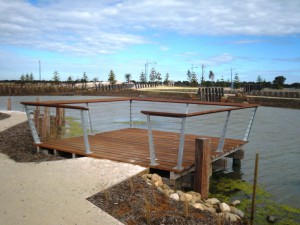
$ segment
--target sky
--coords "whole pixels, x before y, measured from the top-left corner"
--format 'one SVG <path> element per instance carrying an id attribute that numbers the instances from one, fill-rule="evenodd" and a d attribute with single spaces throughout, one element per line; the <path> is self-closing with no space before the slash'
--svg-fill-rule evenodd
<path id="1" fill-rule="evenodd" d="M 54 71 L 58 71 L 62 82 L 70 76 L 74 79 L 80 79 L 85 71 L 90 80 L 96 78 L 103 81 L 107 80 L 109 72 L 113 70 L 118 81 L 125 81 L 124 75 L 129 72 L 134 80 L 139 81 L 140 75 L 148 64 L 148 75 L 152 67 L 162 74 L 163 80 L 168 72 L 169 79 L 175 81 L 182 81 L 187 80 L 187 70 L 194 71 L 200 79 L 202 72 L 206 81 L 210 70 L 214 72 L 216 80 L 229 79 L 237 73 L 241 81 L 256 81 L 258 76 L 272 82 L 276 76 L 286 76 L 286 83 L 300 82 L 300 0 L 230 0 L 105 0 L 0 0 L 0 80 L 19 80 L 22 74 L 33 73 L 35 80 L 40 79 L 39 64 L 41 68 L 41 79 L 52 80 Z"/>

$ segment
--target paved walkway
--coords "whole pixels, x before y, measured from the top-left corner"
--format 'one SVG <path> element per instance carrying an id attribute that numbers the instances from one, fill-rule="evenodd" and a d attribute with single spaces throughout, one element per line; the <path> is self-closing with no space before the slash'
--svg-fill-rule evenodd
<path id="1" fill-rule="evenodd" d="M 145 170 L 145 168 L 129 164 L 115 162 L 107 160 L 101 160 L 90 158 L 80 158 L 38 163 L 17 163 L 9 159 L 6 155 L 0 154 L 0 224 L 11 225 L 21 224 L 24 225 L 67 225 L 72 224 L 85 225 L 106 225 L 123 224 L 112 217 L 86 200 L 86 198 Z M 9 123 L 5 120 L 0 121 L 0 131 L 16 124 L 23 121 L 19 113 L 13 113 Z"/>

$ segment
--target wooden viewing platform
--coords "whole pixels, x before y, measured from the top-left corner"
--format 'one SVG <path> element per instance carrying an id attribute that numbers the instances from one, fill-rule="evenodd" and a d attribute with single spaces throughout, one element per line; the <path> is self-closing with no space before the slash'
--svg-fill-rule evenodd
<path id="1" fill-rule="evenodd" d="M 236 152 L 242 149 L 247 142 L 249 137 L 258 105 L 175 100 L 137 98 L 114 98 L 110 99 L 98 99 L 82 100 L 35 102 L 23 102 L 35 144 L 38 148 L 49 149 L 54 151 L 69 152 L 74 156 L 78 155 L 129 163 L 170 172 L 174 180 L 184 174 L 195 170 L 195 179 L 200 188 L 195 188 L 205 196 L 208 196 L 208 181 L 210 164 L 227 156 L 236 157 Z M 199 117 L 207 115 L 225 113 L 225 121 L 221 122 L 222 133 L 219 137 L 198 134 L 186 132 L 186 126 L 195 126 L 200 121 Z M 243 138 L 230 138 L 226 137 L 231 112 L 244 109 L 253 109 Z M 76 137 L 64 138 L 64 134 L 57 139 L 51 140 L 45 136 L 52 126 L 58 126 L 60 130 L 67 127 L 65 117 L 76 119 L 82 128 L 82 134 Z M 98 131 L 93 129 L 96 122 L 100 126 L 111 130 Z M 199 111 L 200 104 L 212 107 L 213 108 Z M 189 112 L 189 105 L 195 105 L 192 112 Z M 139 123 L 144 125 L 143 128 L 134 126 Z M 121 127 L 113 128 L 115 122 Z M 196 126 L 206 130 L 201 124 Z M 156 123 L 162 125 L 155 128 Z M 63 115 L 70 112 L 74 114 Z M 170 104 L 175 105 L 173 109 Z M 115 108 L 110 105 L 115 104 Z M 51 120 L 53 124 L 49 125 Z"/>
<path id="2" fill-rule="evenodd" d="M 155 166 L 150 165 L 150 158 L 148 142 L 148 131 L 144 129 L 132 128 L 101 133 L 89 136 L 90 148 L 92 149 L 92 153 L 88 154 L 85 153 L 85 147 L 83 137 L 78 137 L 61 140 L 55 140 L 41 143 L 36 145 L 42 148 L 51 149 L 91 157 L 129 163 L 152 168 L 179 173 L 192 168 L 195 164 L 195 138 L 207 138 L 211 139 L 212 148 L 211 157 L 212 162 L 236 151 L 242 148 L 247 142 L 245 141 L 230 139 L 225 139 L 225 143 L 223 152 L 216 152 L 220 138 L 213 137 L 192 135 L 186 135 L 185 139 L 183 160 L 182 164 L 183 168 L 179 170 L 174 167 L 177 165 L 177 154 L 179 142 L 179 134 L 177 133 L 157 131 L 153 131 L 157 165 Z"/>

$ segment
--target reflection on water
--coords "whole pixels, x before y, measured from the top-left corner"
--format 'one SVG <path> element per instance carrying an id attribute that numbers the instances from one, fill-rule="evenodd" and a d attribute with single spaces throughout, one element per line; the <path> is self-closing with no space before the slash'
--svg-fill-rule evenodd
<path id="1" fill-rule="evenodd" d="M 259 170 L 258 179 L 259 183 L 264 186 L 266 190 L 273 194 L 275 200 L 282 203 L 294 206 L 299 208 L 300 202 L 300 168 L 299 164 L 300 160 L 299 138 L 300 130 L 300 111 L 293 109 L 287 109 L 268 107 L 260 107 L 257 112 L 249 142 L 245 148 L 245 157 L 242 163 L 240 170 L 236 168 L 232 169 L 230 162 L 227 168 L 224 172 L 229 173 L 233 176 L 239 179 L 241 178 L 251 183 L 253 178 L 255 155 L 257 151 L 260 155 Z M 214 126 L 220 127 L 218 123 L 223 123 L 225 118 L 218 120 L 212 115 L 200 121 L 200 125 L 191 120 L 190 122 L 192 131 L 202 132 L 205 134 L 216 132 L 221 132 L 221 130 L 216 130 Z M 13 110 L 22 110 L 22 106 L 18 103 L 21 101 L 34 101 L 37 97 L 29 96 L 12 97 L 12 102 Z M 99 96 L 50 96 L 52 97 L 43 96 L 39 99 L 44 100 L 73 99 L 78 99 L 99 98 Z M 0 97 L 0 110 L 6 110 L 6 105 L 7 97 Z M 235 123 L 243 119 L 243 115 L 241 112 L 230 125 L 235 129 Z M 234 135 L 239 131 L 237 127 Z M 188 110 L 198 110 L 192 108 Z"/>

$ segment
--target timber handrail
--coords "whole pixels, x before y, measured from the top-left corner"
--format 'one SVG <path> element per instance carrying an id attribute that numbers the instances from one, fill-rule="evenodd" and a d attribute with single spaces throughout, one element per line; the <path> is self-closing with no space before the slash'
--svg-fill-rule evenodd
<path id="1" fill-rule="evenodd" d="M 155 116 L 168 117 L 173 117 L 177 118 L 190 117 L 203 115 L 216 113 L 225 112 L 250 108 L 257 107 L 255 106 L 250 106 L 248 107 L 244 107 L 228 108 L 212 110 L 208 110 L 199 112 L 187 113 L 176 113 L 166 112 L 150 111 L 146 111 L 142 110 L 141 113 L 147 115 Z"/>
<path id="2" fill-rule="evenodd" d="M 141 101 L 156 102 L 177 103 L 195 104 L 202 105 L 211 105 L 222 106 L 243 107 L 255 107 L 260 105 L 249 104 L 239 103 L 233 103 L 213 102 L 196 101 L 192 100 L 173 100 L 169 99 L 149 98 L 130 98 L 122 97 L 120 98 L 91 99 L 85 100 L 70 100 L 54 101 L 50 101 L 30 102 L 21 102 L 21 104 L 31 105 L 36 106 L 43 106 L 43 104 L 51 104 L 49 105 L 56 104 L 62 105 L 67 104 L 72 104 L 93 103 L 114 102 L 121 101 Z"/>
<path id="3" fill-rule="evenodd" d="M 41 102 L 22 102 L 20 103 L 24 105 L 37 106 L 51 107 L 64 108 L 74 109 L 85 110 L 90 110 L 87 107 L 77 106 L 61 104 L 57 104 Z"/>

